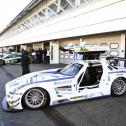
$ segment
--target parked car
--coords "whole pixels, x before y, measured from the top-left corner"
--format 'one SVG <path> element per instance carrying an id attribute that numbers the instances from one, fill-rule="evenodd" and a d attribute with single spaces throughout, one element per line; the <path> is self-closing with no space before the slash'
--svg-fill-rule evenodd
<path id="1" fill-rule="evenodd" d="M 0 57 L 4 56 L 2 55 L 4 54 L 0 52 Z"/>
<path id="2" fill-rule="evenodd" d="M 0 65 L 9 64 L 13 64 L 20 63 L 21 59 L 21 54 L 19 53 L 14 53 L 10 54 L 11 53 L 7 54 L 3 54 L 2 58 L 1 56 L 0 59 Z"/>
<path id="3" fill-rule="evenodd" d="M 11 54 L 10 52 L 6 53 L 0 53 L 0 58 L 4 57 Z"/>

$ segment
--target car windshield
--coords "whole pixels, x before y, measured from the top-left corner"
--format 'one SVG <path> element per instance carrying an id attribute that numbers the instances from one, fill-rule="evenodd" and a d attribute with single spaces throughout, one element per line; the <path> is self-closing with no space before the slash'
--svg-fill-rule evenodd
<path id="1" fill-rule="evenodd" d="M 21 54 L 7 54 L 2 57 L 5 59 L 12 58 L 21 57 Z"/>
<path id="2" fill-rule="evenodd" d="M 11 58 L 14 56 L 10 54 L 11 55 L 6 55 L 3 57 L 4 59 Z"/>
<path id="3" fill-rule="evenodd" d="M 60 71 L 60 74 L 71 76 L 76 76 L 77 74 L 83 66 L 82 64 L 75 63 L 73 64 L 68 65 Z"/>

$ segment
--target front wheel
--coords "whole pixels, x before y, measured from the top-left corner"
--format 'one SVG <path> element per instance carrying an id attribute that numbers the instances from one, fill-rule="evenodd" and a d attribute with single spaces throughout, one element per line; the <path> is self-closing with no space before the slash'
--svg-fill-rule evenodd
<path id="1" fill-rule="evenodd" d="M 111 91 L 112 95 L 115 96 L 119 96 L 123 95 L 126 91 L 126 81 L 122 78 L 118 78 L 114 80 L 112 84 Z"/>
<path id="2" fill-rule="evenodd" d="M 25 93 L 24 98 L 24 102 L 27 107 L 31 109 L 38 109 L 46 106 L 48 101 L 48 96 L 47 92 L 43 89 L 37 88 L 34 88 L 30 89 Z"/>

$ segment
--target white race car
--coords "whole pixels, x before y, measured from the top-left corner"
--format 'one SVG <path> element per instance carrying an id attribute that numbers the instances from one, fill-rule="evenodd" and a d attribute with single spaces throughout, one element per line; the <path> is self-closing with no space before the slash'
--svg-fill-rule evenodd
<path id="1" fill-rule="evenodd" d="M 5 87 L 6 87 L 6 96 L 3 101 L 2 105 L 4 110 L 9 111 L 14 111 L 21 110 L 26 106 L 31 109 L 35 109 L 42 108 L 48 105 L 52 106 L 53 105 L 65 103 L 72 102 L 100 97 L 108 96 L 112 95 L 113 96 L 120 96 L 126 93 L 126 69 L 123 67 L 118 67 L 115 65 L 113 65 L 113 60 L 116 61 L 120 59 L 118 58 L 107 58 L 109 59 L 103 61 L 101 60 L 91 60 L 79 61 L 66 66 L 65 68 L 59 69 L 54 69 L 43 71 L 36 72 L 25 75 L 17 79 L 15 79 L 7 83 Z M 107 61 L 111 61 L 110 60 L 112 61 L 108 63 Z"/>

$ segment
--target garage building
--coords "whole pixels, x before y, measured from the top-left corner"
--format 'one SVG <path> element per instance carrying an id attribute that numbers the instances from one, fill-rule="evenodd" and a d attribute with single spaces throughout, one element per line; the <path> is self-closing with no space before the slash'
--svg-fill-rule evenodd
<path id="1" fill-rule="evenodd" d="M 7 26 L 0 34 L 0 52 L 7 51 L 10 49 L 14 49 L 17 51 L 21 51 L 21 49 L 25 49 L 27 46 L 31 46 L 35 50 L 40 48 L 48 50 L 48 54 L 50 57 L 50 64 L 61 63 L 70 63 L 73 59 L 73 55 L 68 52 L 63 52 L 59 50 L 59 46 L 78 45 L 84 42 L 87 44 L 84 46 L 101 46 L 108 47 L 108 52 L 103 56 L 117 56 L 126 57 L 126 49 L 125 45 L 126 41 L 126 0 L 32 0 Z"/>

